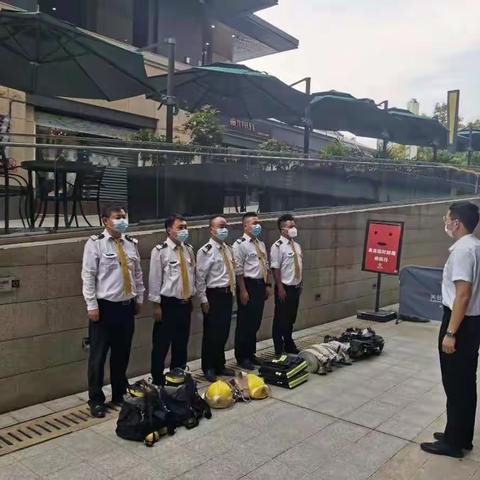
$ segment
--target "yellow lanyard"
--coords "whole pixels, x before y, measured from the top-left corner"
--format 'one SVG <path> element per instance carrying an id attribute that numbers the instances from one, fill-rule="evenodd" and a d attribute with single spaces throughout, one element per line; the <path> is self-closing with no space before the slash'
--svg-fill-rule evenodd
<path id="1" fill-rule="evenodd" d="M 258 239 L 254 238 L 256 239 L 253 239 L 253 243 L 255 247 L 258 256 L 263 270 L 263 276 L 265 283 L 267 283 L 268 277 L 268 270 L 266 265 L 265 256 L 263 252 L 260 247 Z"/>
<path id="2" fill-rule="evenodd" d="M 132 287 L 130 275 L 128 268 L 128 264 L 126 255 L 122 244 L 120 239 L 114 239 L 114 241 L 117 251 L 122 272 L 123 280 L 123 291 L 126 296 L 132 296 Z"/>
<path id="3" fill-rule="evenodd" d="M 224 244 L 220 244 L 220 250 L 222 254 L 227 270 L 229 279 L 229 285 L 232 295 L 235 295 L 235 283 L 234 274 L 231 262 L 230 261 L 226 252 L 226 248 Z"/>
<path id="4" fill-rule="evenodd" d="M 294 270 L 295 280 L 300 280 L 301 278 L 300 266 L 297 252 L 295 246 L 294 241 L 290 240 L 292 250 L 294 254 Z"/>
<path id="5" fill-rule="evenodd" d="M 178 253 L 180 265 L 182 281 L 182 288 L 183 298 L 186 299 L 190 298 L 190 285 L 188 272 L 187 268 L 187 264 L 185 258 L 182 246 L 180 245 L 176 247 Z"/>

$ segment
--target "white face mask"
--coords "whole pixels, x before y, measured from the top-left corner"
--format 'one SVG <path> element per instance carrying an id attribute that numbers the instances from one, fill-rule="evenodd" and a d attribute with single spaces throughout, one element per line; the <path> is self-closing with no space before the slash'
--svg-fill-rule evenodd
<path id="1" fill-rule="evenodd" d="M 298 234 L 298 231 L 296 227 L 291 227 L 293 228 L 288 229 L 288 236 L 293 239 L 294 238 L 296 238 Z"/>
<path id="2" fill-rule="evenodd" d="M 452 231 L 448 229 L 448 225 L 446 223 L 445 226 L 445 233 L 451 238 L 453 238 L 453 233 Z"/>

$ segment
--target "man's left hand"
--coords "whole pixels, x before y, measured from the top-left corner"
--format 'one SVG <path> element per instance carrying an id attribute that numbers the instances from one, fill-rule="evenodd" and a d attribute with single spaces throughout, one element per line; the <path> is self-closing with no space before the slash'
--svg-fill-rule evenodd
<path id="1" fill-rule="evenodd" d="M 442 343 L 442 351 L 447 354 L 451 354 L 455 352 L 456 351 L 455 347 L 456 341 L 455 337 L 452 337 L 444 336 Z"/>

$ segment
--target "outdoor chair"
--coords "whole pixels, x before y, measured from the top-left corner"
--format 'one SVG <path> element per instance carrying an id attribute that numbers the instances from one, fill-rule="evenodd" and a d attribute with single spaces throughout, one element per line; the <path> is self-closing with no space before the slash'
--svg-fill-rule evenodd
<path id="1" fill-rule="evenodd" d="M 79 209 L 81 214 L 89 226 L 92 226 L 85 214 L 83 207 L 83 202 L 95 202 L 96 206 L 96 212 L 98 216 L 100 225 L 102 225 L 100 206 L 100 193 L 102 185 L 102 182 L 105 171 L 105 167 L 92 166 L 91 170 L 77 174 L 73 188 L 73 192 L 70 200 L 73 202 L 72 213 L 69 223 L 70 226 L 74 219 L 77 227 L 79 226 L 78 219 L 77 206 Z"/>
<path id="2" fill-rule="evenodd" d="M 24 228 L 26 227 L 25 218 L 28 218 L 27 211 L 28 187 L 27 181 L 21 176 L 11 172 L 16 168 L 11 166 L 9 159 L 6 158 L 2 150 L 0 150 L 0 198 L 2 198 L 4 202 L 4 214 L 5 230 L 8 230 L 10 221 L 9 214 L 10 199 L 18 198 L 18 214 Z"/>

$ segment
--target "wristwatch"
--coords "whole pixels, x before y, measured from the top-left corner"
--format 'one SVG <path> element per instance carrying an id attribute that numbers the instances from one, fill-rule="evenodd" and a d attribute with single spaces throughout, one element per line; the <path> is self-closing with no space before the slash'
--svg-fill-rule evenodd
<path id="1" fill-rule="evenodd" d="M 445 336 L 452 338 L 455 338 L 455 332 L 454 332 L 447 330 L 445 334 Z"/>

